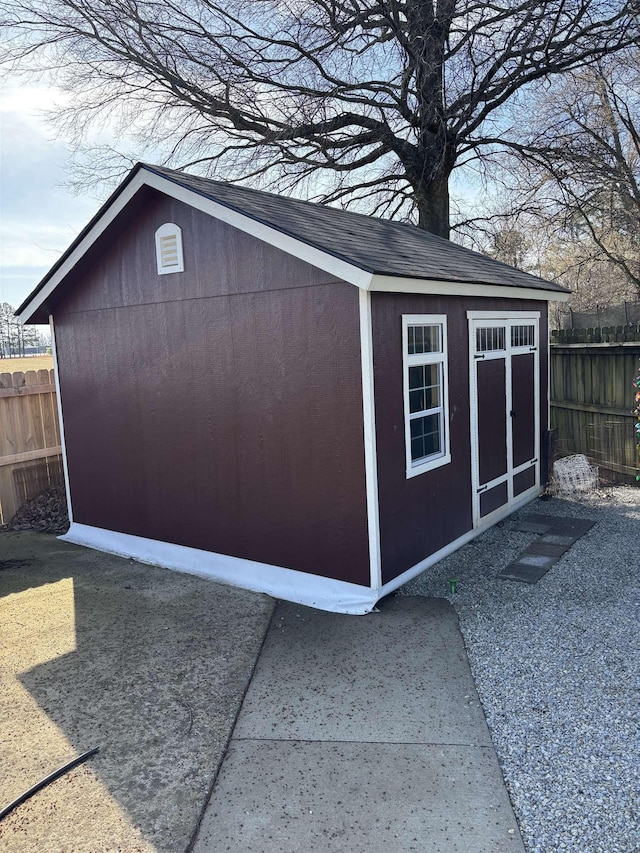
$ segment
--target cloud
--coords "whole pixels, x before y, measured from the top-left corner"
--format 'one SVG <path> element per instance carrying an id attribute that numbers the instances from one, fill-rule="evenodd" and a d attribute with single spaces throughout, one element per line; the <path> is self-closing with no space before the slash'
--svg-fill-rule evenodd
<path id="1" fill-rule="evenodd" d="M 69 152 L 64 140 L 56 139 L 46 123 L 43 113 L 61 101 L 63 96 L 57 90 L 43 86 L 5 86 L 0 97 L 0 126 L 2 141 L 0 153 L 0 298 L 13 304 L 23 299 L 72 241 L 100 206 L 98 200 L 74 196 L 62 186 Z M 12 294 L 12 300 L 2 295 L 8 291 Z"/>

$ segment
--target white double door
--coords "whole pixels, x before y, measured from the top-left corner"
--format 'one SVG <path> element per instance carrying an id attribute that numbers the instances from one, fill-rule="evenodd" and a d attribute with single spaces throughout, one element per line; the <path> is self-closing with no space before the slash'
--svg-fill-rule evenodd
<path id="1" fill-rule="evenodd" d="M 473 517 L 475 527 L 490 523 L 499 515 L 504 515 L 536 494 L 540 487 L 540 393 L 539 370 L 539 312 L 468 312 L 470 364 L 470 392 Z"/>

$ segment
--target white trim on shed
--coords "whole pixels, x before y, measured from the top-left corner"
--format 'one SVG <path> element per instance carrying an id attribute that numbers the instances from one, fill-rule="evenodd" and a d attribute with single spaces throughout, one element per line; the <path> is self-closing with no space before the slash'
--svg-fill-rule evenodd
<path id="1" fill-rule="evenodd" d="M 124 209 L 142 187 L 147 186 L 203 212 L 240 230 L 363 290 L 412 293 L 488 297 L 499 296 L 507 298 L 549 301 L 566 301 L 570 293 L 543 288 L 487 284 L 437 279 L 423 279 L 379 274 L 362 268 L 262 222 L 154 172 L 142 164 L 138 169 L 104 206 L 82 236 L 73 244 L 41 288 L 35 291 L 22 306 L 18 316 L 21 322 L 27 323 L 108 227 Z"/>

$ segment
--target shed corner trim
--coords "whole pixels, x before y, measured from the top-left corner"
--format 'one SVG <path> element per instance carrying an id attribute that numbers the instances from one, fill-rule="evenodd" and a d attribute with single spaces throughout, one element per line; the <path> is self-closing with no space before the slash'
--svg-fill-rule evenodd
<path id="1" fill-rule="evenodd" d="M 372 322 L 370 292 L 360 289 L 359 296 L 361 372 L 362 376 L 363 430 L 365 477 L 370 575 L 370 582 L 372 589 L 379 589 L 382 585 L 380 538 L 380 525 L 378 487 L 374 380 Z"/>

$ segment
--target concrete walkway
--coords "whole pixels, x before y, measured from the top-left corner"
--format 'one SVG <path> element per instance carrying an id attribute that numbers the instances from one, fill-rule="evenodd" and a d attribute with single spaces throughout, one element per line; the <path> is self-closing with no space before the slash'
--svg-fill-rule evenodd
<path id="1" fill-rule="evenodd" d="M 413 851 L 424 853 L 523 853 L 524 849 L 471 675 L 455 612 L 445 600 L 397 597 L 384 602 L 377 613 L 362 617 L 337 615 L 279 602 L 217 781 L 193 847 L 194 853 L 241 851 L 248 853 L 297 853 L 307 851 L 366 853 Z"/>
<path id="2" fill-rule="evenodd" d="M 273 612 L 273 600 L 263 596 L 64 543 L 49 535 L 25 531 L 0 533 L 0 809 L 64 763 L 97 746 L 100 753 L 46 787 L 0 821 L 0 851 L 14 853 L 183 853 L 190 843 L 218 769 Z"/>

